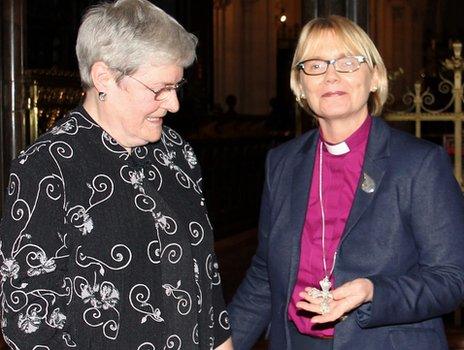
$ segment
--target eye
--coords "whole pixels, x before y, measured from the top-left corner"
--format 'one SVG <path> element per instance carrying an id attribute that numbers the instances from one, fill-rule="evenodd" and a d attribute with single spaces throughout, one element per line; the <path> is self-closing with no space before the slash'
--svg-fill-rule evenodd
<path id="1" fill-rule="evenodd" d="M 307 71 L 312 72 L 318 73 L 318 72 L 326 70 L 325 69 L 325 62 L 317 60 L 307 61 Z"/>
<path id="2" fill-rule="evenodd" d="M 347 67 L 351 67 L 357 65 L 358 61 L 353 57 L 346 57 L 342 59 L 341 58 L 339 63 Z"/>

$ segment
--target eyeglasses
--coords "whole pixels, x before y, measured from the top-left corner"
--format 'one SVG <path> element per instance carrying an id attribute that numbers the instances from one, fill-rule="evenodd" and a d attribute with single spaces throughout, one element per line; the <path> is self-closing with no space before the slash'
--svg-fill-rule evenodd
<path id="1" fill-rule="evenodd" d="M 166 100 L 171 96 L 171 92 L 173 91 L 177 92 L 183 86 L 187 83 L 187 80 L 183 78 L 178 83 L 165 85 L 164 87 L 156 91 L 151 88 L 141 81 L 134 77 L 130 75 L 125 75 L 128 77 L 136 81 L 142 85 L 147 89 L 151 91 L 154 95 L 154 100 L 157 101 L 162 101 Z"/>
<path id="2" fill-rule="evenodd" d="M 307 60 L 301 62 L 296 65 L 296 69 L 303 71 L 304 74 L 311 76 L 315 76 L 324 74 L 327 70 L 329 65 L 332 64 L 337 72 L 344 73 L 349 73 L 357 71 L 360 68 L 361 64 L 367 61 L 364 56 L 347 56 L 336 59 L 328 60 L 315 59 L 311 59 Z"/>

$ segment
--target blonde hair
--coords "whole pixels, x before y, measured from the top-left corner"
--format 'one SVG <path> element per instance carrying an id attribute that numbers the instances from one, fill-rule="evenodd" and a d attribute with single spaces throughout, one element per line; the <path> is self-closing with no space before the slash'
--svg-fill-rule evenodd
<path id="1" fill-rule="evenodd" d="M 192 64 L 196 56 L 195 50 L 197 43 L 197 38 L 192 34 L 188 32 L 172 17 L 156 6 L 146 0 L 119 0 L 112 3 L 104 3 L 91 7 L 84 16 L 77 36 L 76 50 L 83 89 L 94 87 L 90 72 L 94 62 L 101 61 L 117 72 L 116 79 L 120 79 L 125 74 L 133 74 L 144 62 L 158 65 L 173 64 L 186 67 Z"/>
<path id="2" fill-rule="evenodd" d="M 380 115 L 384 104 L 388 95 L 388 83 L 386 67 L 376 47 L 365 31 L 356 24 L 348 19 L 340 16 L 333 15 L 326 18 L 316 18 L 307 23 L 303 28 L 300 34 L 293 59 L 290 77 L 290 86 L 300 106 L 308 112 L 312 114 L 311 108 L 308 104 L 306 99 L 301 98 L 302 92 L 300 77 L 300 72 L 296 65 L 316 52 L 317 48 L 322 46 L 325 34 L 332 33 L 343 45 L 347 55 L 361 55 L 365 57 L 368 65 L 371 70 L 376 70 L 378 78 L 378 85 L 376 91 L 371 92 L 368 101 L 368 109 L 370 114 L 375 115 Z"/>

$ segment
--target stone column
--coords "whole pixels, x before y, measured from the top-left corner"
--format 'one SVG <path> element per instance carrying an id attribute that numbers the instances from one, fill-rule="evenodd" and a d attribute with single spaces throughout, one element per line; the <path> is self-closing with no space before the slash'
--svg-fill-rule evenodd
<path id="1" fill-rule="evenodd" d="M 221 105 L 228 92 L 226 88 L 227 75 L 226 56 L 228 52 L 226 45 L 229 43 L 228 38 L 229 40 L 228 34 L 230 35 L 231 28 L 229 28 L 229 33 L 227 33 L 227 9 L 231 4 L 231 0 L 214 0 L 213 7 L 213 49 L 214 85 L 214 102 Z"/>
<path id="2" fill-rule="evenodd" d="M 1 26 L 2 34 L 1 54 L 2 60 L 1 64 L 2 82 L 1 92 L 2 100 L 2 106 L 0 118 L 1 140 L 1 151 L 2 157 L 0 165 L 1 169 L 0 177 L 1 179 L 1 203 L 0 211 L 3 207 L 4 190 L 7 185 L 9 168 L 12 159 L 17 156 L 20 150 L 24 148 L 25 136 L 24 117 L 25 119 L 24 102 L 23 73 L 23 37 L 24 0 L 3 0 L 1 10 L 2 22 Z"/>
<path id="3" fill-rule="evenodd" d="M 332 14 L 344 16 L 349 18 L 361 26 L 364 30 L 368 31 L 368 6 L 369 0 L 302 0 L 302 18 L 304 23 L 316 17 L 324 17 Z"/>
<path id="4" fill-rule="evenodd" d="M 214 40 L 214 91 L 216 104 L 223 104 L 228 95 L 234 95 L 238 100 L 236 110 L 239 114 L 262 115 L 268 113 L 270 98 L 275 96 L 276 86 L 276 35 L 275 4 L 274 0 L 214 0 L 214 20 L 213 24 Z"/>
<path id="5" fill-rule="evenodd" d="M 346 10 L 345 8 L 346 17 L 350 18 L 351 20 L 355 22 L 369 34 L 369 0 L 347 0 L 346 3 Z"/>

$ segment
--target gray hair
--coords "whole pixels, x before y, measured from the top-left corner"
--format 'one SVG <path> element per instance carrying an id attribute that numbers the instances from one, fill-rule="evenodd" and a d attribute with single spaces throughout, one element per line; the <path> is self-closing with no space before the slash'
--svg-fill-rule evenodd
<path id="1" fill-rule="evenodd" d="M 191 65 L 196 58 L 195 49 L 198 41 L 196 36 L 186 31 L 175 19 L 153 4 L 146 0 L 118 0 L 113 3 L 105 3 L 94 6 L 88 9 L 83 18 L 77 37 L 76 50 L 82 84 L 86 90 L 94 86 L 90 73 L 94 62 L 102 61 L 118 73 L 115 79 L 119 80 L 125 74 L 132 74 L 144 63 L 159 65 L 174 64 L 184 67 Z"/>

